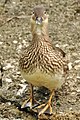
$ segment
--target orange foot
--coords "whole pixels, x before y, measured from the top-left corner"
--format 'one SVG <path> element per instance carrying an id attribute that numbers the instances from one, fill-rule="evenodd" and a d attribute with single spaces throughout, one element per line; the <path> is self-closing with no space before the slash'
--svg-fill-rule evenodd
<path id="1" fill-rule="evenodd" d="M 35 108 L 39 114 L 40 115 L 44 113 L 51 114 L 52 114 L 52 104 L 51 106 L 52 99 L 54 92 L 53 90 L 52 92 L 49 99 L 47 103 L 39 105 L 40 106 L 36 107 Z"/>

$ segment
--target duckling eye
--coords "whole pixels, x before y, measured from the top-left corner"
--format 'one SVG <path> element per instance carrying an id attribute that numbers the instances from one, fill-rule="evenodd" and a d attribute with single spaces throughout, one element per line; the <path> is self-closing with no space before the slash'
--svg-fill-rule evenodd
<path id="1" fill-rule="evenodd" d="M 36 17 L 36 21 L 38 18 L 39 17 Z"/>
<path id="2" fill-rule="evenodd" d="M 44 14 L 46 14 L 46 11 L 44 11 Z"/>

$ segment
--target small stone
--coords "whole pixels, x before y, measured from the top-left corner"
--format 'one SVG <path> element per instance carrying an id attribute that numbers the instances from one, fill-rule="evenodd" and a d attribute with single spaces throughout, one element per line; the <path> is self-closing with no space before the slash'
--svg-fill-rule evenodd
<path id="1" fill-rule="evenodd" d="M 23 38 L 19 37 L 20 40 Z"/>
<path id="2" fill-rule="evenodd" d="M 20 75 L 20 71 L 19 72 L 18 70 L 17 75 Z"/>
<path id="3" fill-rule="evenodd" d="M 4 42 L 0 42 L 0 45 L 4 44 L 2 43 Z"/>
<path id="4" fill-rule="evenodd" d="M 54 4 L 50 4 L 50 7 L 54 6 L 52 5 Z"/>
<path id="5" fill-rule="evenodd" d="M 24 90 L 25 90 L 27 85 L 21 84 L 18 85 L 22 87 L 22 88 L 18 90 L 17 95 L 17 96 L 22 94 Z"/>
<path id="6" fill-rule="evenodd" d="M 11 102 L 8 102 L 8 105 L 11 105 Z"/>
<path id="7" fill-rule="evenodd" d="M 80 89 L 78 89 L 77 91 L 79 94 L 80 90 Z"/>
<path id="8" fill-rule="evenodd" d="M 22 78 L 21 83 L 25 83 L 26 81 L 27 80 L 23 79 Z"/>
<path id="9" fill-rule="evenodd" d="M 13 81 L 9 78 L 5 78 L 5 80 L 6 82 L 11 83 Z"/>
<path id="10" fill-rule="evenodd" d="M 73 56 L 77 56 L 77 53 L 72 53 Z"/>
<path id="11" fill-rule="evenodd" d="M 16 4 L 16 2 L 11 2 L 14 4 Z"/>
<path id="12" fill-rule="evenodd" d="M 59 47 L 61 47 L 57 44 L 54 46 Z"/>
<path id="13" fill-rule="evenodd" d="M 22 47 L 21 43 L 18 47 L 18 49 L 21 49 Z"/>
<path id="14" fill-rule="evenodd" d="M 69 110 L 72 110 L 72 107 L 70 107 Z"/>
<path id="15" fill-rule="evenodd" d="M 72 63 L 70 63 L 72 62 L 68 63 L 69 70 L 73 69 L 72 68 Z"/>
<path id="16" fill-rule="evenodd" d="M 63 47 L 67 47 L 68 45 L 69 44 L 64 44 Z"/>
<path id="17" fill-rule="evenodd" d="M 13 43 L 16 44 L 17 44 L 18 41 L 14 40 Z"/>
<path id="18" fill-rule="evenodd" d="M 77 92 L 72 92 L 71 95 L 75 95 L 76 93 Z"/>
<path id="19" fill-rule="evenodd" d="M 14 68 L 13 64 L 12 66 L 11 63 L 7 63 L 5 67 L 3 67 L 4 70 L 11 69 L 9 68 Z"/>
<path id="20" fill-rule="evenodd" d="M 79 65 L 75 65 L 74 69 L 75 68 L 77 70 L 79 70 L 80 68 L 80 63 Z"/>
<path id="21" fill-rule="evenodd" d="M 64 115 L 64 113 L 63 112 L 59 112 L 59 114 Z"/>
<path id="22" fill-rule="evenodd" d="M 26 42 L 27 41 L 23 40 L 23 43 L 26 44 Z"/>
<path id="23" fill-rule="evenodd" d="M 77 79 L 80 79 L 80 76 L 77 76 Z"/>
<path id="24" fill-rule="evenodd" d="M 75 63 L 79 63 L 80 61 L 80 60 L 76 60 Z"/>

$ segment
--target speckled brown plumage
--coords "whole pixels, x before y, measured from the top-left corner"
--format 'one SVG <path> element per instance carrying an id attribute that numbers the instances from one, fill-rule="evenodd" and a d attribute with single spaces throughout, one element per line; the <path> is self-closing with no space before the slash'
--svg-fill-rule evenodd
<path id="1" fill-rule="evenodd" d="M 35 35 L 33 38 L 33 39 L 30 45 L 23 51 L 20 59 L 20 64 L 19 62 L 21 70 L 23 70 L 27 73 L 31 73 L 32 74 L 35 70 L 37 67 L 42 71 L 48 73 L 48 74 L 50 73 L 54 74 L 52 73 L 59 71 L 60 73 L 60 71 L 62 72 L 63 71 L 64 73 L 65 69 L 66 67 L 67 69 L 67 65 L 65 61 L 63 55 L 62 57 L 60 53 L 59 55 L 59 51 L 55 48 L 53 48 L 52 44 L 49 40 L 48 36 L 39 36 Z"/>

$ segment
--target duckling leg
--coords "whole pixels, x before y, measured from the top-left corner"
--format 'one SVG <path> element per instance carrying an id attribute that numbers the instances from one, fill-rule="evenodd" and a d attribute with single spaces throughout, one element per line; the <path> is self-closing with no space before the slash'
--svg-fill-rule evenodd
<path id="1" fill-rule="evenodd" d="M 47 103 L 39 105 L 37 108 L 37 111 L 39 112 L 39 116 L 40 115 L 44 113 L 52 114 L 52 105 L 51 105 L 53 94 L 54 96 L 54 91 L 52 90 L 50 97 Z M 48 111 L 49 108 L 49 113 Z"/>
<path id="2" fill-rule="evenodd" d="M 31 83 L 30 85 L 31 91 L 30 98 L 28 100 L 24 101 L 24 102 L 21 107 L 22 109 L 25 108 L 29 107 L 31 109 L 37 105 L 39 105 L 39 104 L 34 98 L 33 91 L 33 87 Z"/>

